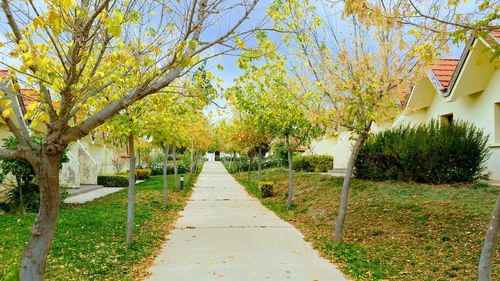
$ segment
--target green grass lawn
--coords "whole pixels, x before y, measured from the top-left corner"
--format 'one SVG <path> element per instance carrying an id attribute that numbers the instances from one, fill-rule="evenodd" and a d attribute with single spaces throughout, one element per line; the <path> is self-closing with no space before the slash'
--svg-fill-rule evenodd
<path id="1" fill-rule="evenodd" d="M 399 182 L 376 182 L 357 180 L 352 182 L 349 198 L 349 208 L 344 231 L 344 243 L 337 245 L 330 242 L 338 209 L 342 180 L 325 175 L 317 175 L 298 172 L 294 174 L 295 188 L 294 206 L 289 210 L 286 206 L 287 171 L 282 169 L 264 170 L 262 180 L 275 182 L 276 193 L 274 197 L 261 199 L 262 203 L 299 229 L 320 253 L 338 265 L 344 273 L 356 280 L 477 280 L 477 265 L 490 214 L 496 198 L 497 188 L 477 185 L 441 185 L 437 186 Z M 248 182 L 246 173 L 236 174 L 236 178 L 245 186 L 251 194 L 258 196 L 259 191 L 255 183 L 257 174 L 253 172 L 252 182 Z M 494 261 L 493 280 L 500 280 L 500 258 Z M 497 249 L 497 258 L 500 251 L 500 245 Z"/>
<path id="2" fill-rule="evenodd" d="M 164 241 L 167 233 L 183 207 L 190 193 L 190 187 L 180 192 L 173 192 L 173 177 L 169 175 L 170 199 L 170 206 L 164 210 L 162 192 L 163 180 L 162 176 L 154 176 L 146 181 L 137 185 L 136 192 L 134 241 L 129 246 L 125 242 L 125 237 L 127 214 L 127 193 L 126 189 L 86 204 L 75 206 L 66 205 L 61 209 L 47 267 L 46 278 L 51 280 L 131 280 L 146 275 L 148 267 L 154 260 L 153 256 L 157 252 Z M 35 214 L 24 214 L 20 215 L 0 215 L 0 229 L 2 233 L 0 240 L 0 280 L 17 280 L 7 275 L 17 275 L 17 270 L 24 247 L 30 236 L 30 231 Z M 193 178 L 187 183 L 188 187 L 193 183 Z"/>

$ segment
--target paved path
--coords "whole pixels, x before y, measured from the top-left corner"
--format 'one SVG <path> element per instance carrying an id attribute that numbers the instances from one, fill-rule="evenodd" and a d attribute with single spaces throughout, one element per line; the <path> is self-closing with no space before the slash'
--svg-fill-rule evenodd
<path id="1" fill-rule="evenodd" d="M 261 280 L 327 281 L 346 280 L 335 266 L 319 256 L 315 250 L 305 241 L 302 234 L 288 223 L 278 218 L 273 212 L 262 206 L 258 200 L 250 197 L 243 188 L 229 175 L 220 162 L 206 162 L 197 182 L 191 200 L 186 207 L 158 257 L 155 264 L 150 270 L 152 274 L 148 280 L 175 281 L 195 281 L 228 280 L 234 281 Z"/>
<path id="2" fill-rule="evenodd" d="M 120 188 L 110 187 L 108 188 L 101 188 L 90 191 L 72 196 L 68 197 L 64 199 L 64 203 L 71 203 L 80 204 L 88 202 L 101 197 L 105 196 L 123 189 L 124 188 Z"/>

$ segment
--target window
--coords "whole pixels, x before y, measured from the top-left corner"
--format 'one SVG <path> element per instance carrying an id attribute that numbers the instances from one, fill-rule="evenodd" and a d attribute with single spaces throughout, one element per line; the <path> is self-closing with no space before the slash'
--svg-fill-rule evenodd
<path id="1" fill-rule="evenodd" d="M 449 114 L 442 115 L 441 114 L 440 119 L 441 124 L 452 124 L 453 122 L 453 114 L 451 113 Z"/>
<path id="2" fill-rule="evenodd" d="M 500 143 L 500 103 L 495 103 L 494 112 L 494 129 L 495 139 L 495 143 L 498 144 Z"/>

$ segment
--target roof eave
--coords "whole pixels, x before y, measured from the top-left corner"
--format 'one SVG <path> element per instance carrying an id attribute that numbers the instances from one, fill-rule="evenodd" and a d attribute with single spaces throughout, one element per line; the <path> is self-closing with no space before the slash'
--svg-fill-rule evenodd
<path id="1" fill-rule="evenodd" d="M 454 72 L 446 90 L 445 91 L 441 91 L 441 95 L 444 99 L 445 98 L 449 97 L 455 85 L 467 58 L 470 53 L 471 50 L 476 41 L 477 37 L 476 38 L 475 36 L 470 39 L 461 56 L 458 64 Z"/>

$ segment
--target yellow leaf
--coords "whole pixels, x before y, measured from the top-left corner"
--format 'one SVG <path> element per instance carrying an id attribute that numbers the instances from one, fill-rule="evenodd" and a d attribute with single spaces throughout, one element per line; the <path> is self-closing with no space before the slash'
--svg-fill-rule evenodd
<path id="1" fill-rule="evenodd" d="M 8 118 L 9 116 L 13 111 L 13 109 L 12 108 L 8 108 L 4 110 L 3 109 L 2 114 L 3 118 Z"/>

